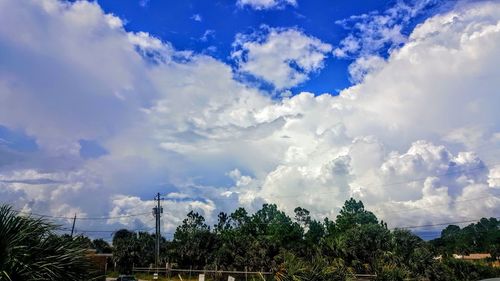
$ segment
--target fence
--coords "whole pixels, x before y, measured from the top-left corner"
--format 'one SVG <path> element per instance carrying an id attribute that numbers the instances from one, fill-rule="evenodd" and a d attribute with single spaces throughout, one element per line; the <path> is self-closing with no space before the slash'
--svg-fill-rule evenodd
<path id="1" fill-rule="evenodd" d="M 198 280 L 198 274 L 205 274 L 205 281 L 227 281 L 229 276 L 234 277 L 236 281 L 265 281 L 274 280 L 273 272 L 257 271 L 246 271 L 248 270 L 240 271 L 214 270 L 202 269 L 186 269 L 166 268 L 168 267 L 160 268 L 134 267 L 132 272 L 147 274 L 152 276 L 154 272 L 161 276 L 168 277 L 168 280 L 177 280 L 181 281 L 194 280 Z M 358 281 L 366 281 L 375 280 L 376 275 L 366 274 L 356 274 L 355 276 Z"/>
<path id="2" fill-rule="evenodd" d="M 247 281 L 263 281 L 272 280 L 273 274 L 272 272 L 258 271 L 247 271 L 246 269 L 243 271 L 212 270 L 204 269 L 189 269 L 163 268 L 133 267 L 133 273 L 144 273 L 150 275 L 157 272 L 159 276 L 164 276 L 169 279 L 186 280 L 190 280 L 197 279 L 199 274 L 204 274 L 206 277 L 206 281 L 211 280 L 222 280 L 227 281 L 229 276 L 235 277 L 236 280 Z"/>

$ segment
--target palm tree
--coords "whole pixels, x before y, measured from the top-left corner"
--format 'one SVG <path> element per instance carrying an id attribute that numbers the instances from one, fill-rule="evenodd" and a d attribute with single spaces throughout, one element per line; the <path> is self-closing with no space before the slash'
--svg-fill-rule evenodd
<path id="1" fill-rule="evenodd" d="M 357 280 L 352 269 L 347 267 L 341 258 L 336 258 L 333 262 L 329 262 L 322 256 L 316 256 L 308 261 L 296 256 L 292 253 L 284 253 L 283 262 L 275 270 L 274 279 L 278 281 L 333 281 L 342 280 L 342 281 Z"/>
<path id="2" fill-rule="evenodd" d="M 93 272 L 91 261 L 86 257 L 86 247 L 79 240 L 57 236 L 54 232 L 57 228 L 55 225 L 43 219 L 38 219 L 28 216 L 20 216 L 8 206 L 2 205 L 0 208 L 0 281 L 7 281 L 24 280 L 29 281 L 34 280 L 47 281 L 52 280 L 56 281 L 71 280 L 92 280 Z"/>

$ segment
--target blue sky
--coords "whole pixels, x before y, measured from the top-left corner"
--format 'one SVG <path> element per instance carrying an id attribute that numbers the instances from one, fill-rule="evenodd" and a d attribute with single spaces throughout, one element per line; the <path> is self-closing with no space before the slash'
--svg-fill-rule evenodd
<path id="1" fill-rule="evenodd" d="M 283 28 L 298 28 L 308 35 L 312 36 L 336 46 L 349 34 L 350 30 L 336 22 L 353 16 L 374 13 L 382 14 L 388 9 L 394 6 L 396 1 L 383 1 L 373 0 L 351 1 L 347 0 L 337 1 L 300 1 L 296 6 L 290 5 L 280 8 L 272 8 L 258 11 L 250 6 L 240 6 L 234 1 L 163 1 L 159 0 L 139 1 L 120 1 L 100 0 L 99 4 L 105 11 L 118 16 L 126 22 L 125 26 L 127 30 L 136 32 L 143 31 L 170 43 L 177 49 L 194 51 L 200 53 L 206 53 L 234 66 L 234 62 L 231 58 L 232 44 L 237 33 L 251 33 L 259 29 L 261 25 Z M 309 91 L 315 93 L 335 93 L 351 85 L 347 68 L 353 58 L 337 59 L 330 55 L 324 62 L 324 68 L 311 76 L 309 80 L 293 88 L 291 92 Z M 404 24 L 403 34 L 408 35 L 415 25 L 434 13 L 439 5 L 427 0 L 429 5 L 409 22 Z M 379 50 L 381 55 L 386 56 L 389 45 Z M 411 0 L 403 2 L 413 6 L 415 1 Z M 348 25 L 354 26 L 356 21 Z"/>
<path id="2" fill-rule="evenodd" d="M 20 210 L 62 216 L 114 216 L 150 212 L 152 196 L 161 191 L 167 199 L 163 202 L 170 215 L 163 221 L 165 229 L 173 230 L 189 210 L 196 210 L 212 222 L 219 211 L 231 211 L 241 205 L 252 212 L 268 201 L 291 213 L 296 206 L 305 207 L 319 218 L 334 216 L 347 198 L 356 197 L 392 227 L 465 220 L 500 214 L 500 162 L 499 83 L 500 5 L 495 1 L 439 1 L 435 0 L 377 1 L 236 0 L 218 1 L 60 1 L 56 0 L 30 1 L 0 0 L 0 200 Z M 90 228 L 141 227 L 151 225 L 150 216 L 106 222 L 102 225 L 81 225 Z"/>
<path id="3" fill-rule="evenodd" d="M 206 54 L 226 63 L 237 69 L 237 65 L 231 54 L 237 34 L 250 34 L 260 30 L 263 25 L 273 28 L 293 28 L 301 31 L 308 36 L 312 36 L 337 48 L 350 33 L 361 36 L 354 26 L 366 22 L 355 19 L 344 24 L 338 22 L 354 16 L 382 16 L 398 3 L 414 7 L 424 3 L 418 12 L 407 21 L 397 17 L 393 18 L 393 25 L 401 25 L 401 35 L 408 36 L 416 25 L 438 12 L 448 9 L 454 1 L 441 2 L 432 0 L 384 1 L 367 0 L 359 1 L 302 1 L 294 5 L 287 5 L 272 7 L 265 9 L 256 9 L 250 5 L 240 5 L 234 1 L 163 1 L 159 0 L 123 1 L 102 0 L 96 1 L 105 13 L 113 14 L 123 21 L 125 30 L 132 32 L 145 32 L 165 42 L 169 42 L 176 49 Z M 285 90 L 290 90 L 292 95 L 305 91 L 318 95 L 325 93 L 336 95 L 340 91 L 354 84 L 348 70 L 349 65 L 363 54 L 355 53 L 346 57 L 337 57 L 328 52 L 320 69 L 309 74 L 307 80 Z M 37 149 L 36 142 L 19 128 L 11 130 L 2 125 L 0 132 L 0 138 L 8 141 L 8 146 L 15 150 Z M 105 149 L 95 140 L 80 139 L 79 143 L 82 147 L 82 157 L 93 157 L 105 154 Z M 243 78 L 255 82 L 254 86 L 269 91 L 271 95 L 278 95 L 272 91 L 276 89 L 267 82 L 249 75 Z M 395 46 L 389 38 L 386 43 L 370 52 L 385 58 L 389 56 L 389 49 Z"/>

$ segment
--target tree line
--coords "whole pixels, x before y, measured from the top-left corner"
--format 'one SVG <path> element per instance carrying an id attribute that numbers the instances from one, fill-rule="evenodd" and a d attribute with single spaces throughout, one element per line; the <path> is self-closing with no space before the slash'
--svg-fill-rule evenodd
<path id="1" fill-rule="evenodd" d="M 362 202 L 351 198 L 346 201 L 335 220 L 327 219 L 319 221 L 312 218 L 309 211 L 299 207 L 295 209 L 293 218 L 277 208 L 276 204 L 264 204 L 261 209 L 251 215 L 243 208 L 239 208 L 229 214 L 221 212 L 215 225 L 209 226 L 201 214 L 191 211 L 177 228 L 171 241 L 162 238 L 161 247 L 161 260 L 163 265 L 167 263 L 179 268 L 233 270 L 272 271 L 276 280 L 346 280 L 353 279 L 355 274 L 376 274 L 378 280 L 477 280 L 481 278 L 500 276 L 500 269 L 488 266 L 488 261 L 474 263 L 455 259 L 452 254 L 467 254 L 477 252 L 491 253 L 491 261 L 496 260 L 499 255 L 500 243 L 500 221 L 494 218 L 483 219 L 462 229 L 454 224 L 443 229 L 441 237 L 427 242 L 408 230 L 402 229 L 391 230 L 371 212 L 366 210 Z M 132 263 L 136 266 L 148 266 L 153 263 L 154 235 L 143 232 L 136 234 L 122 229 L 113 236 L 114 256 L 121 270 L 128 270 Z"/>
<path id="2" fill-rule="evenodd" d="M 312 218 L 309 211 L 299 207 L 295 209 L 293 218 L 289 216 L 274 204 L 265 204 L 255 214 L 250 214 L 242 207 L 229 214 L 221 211 L 215 225 L 208 225 L 204 217 L 192 210 L 177 228 L 171 241 L 161 237 L 161 263 L 180 268 L 261 271 L 273 272 L 272 279 L 279 281 L 292 280 L 299 281 L 354 280 L 356 274 L 374 274 L 377 280 L 474 280 L 500 276 L 500 269 L 491 266 L 487 263 L 498 259 L 500 244 L 500 221 L 494 218 L 484 219 L 462 228 L 452 224 L 441 231 L 441 237 L 430 241 L 425 241 L 404 228 L 391 230 L 371 212 L 366 210 L 362 202 L 351 198 L 347 200 L 335 220 L 327 218 L 321 221 Z M 148 267 L 154 264 L 155 235 L 147 232 L 134 232 L 124 229 L 117 231 L 113 236 L 111 245 L 101 239 L 92 240 L 84 236 L 56 235 L 57 227 L 45 220 L 18 215 L 7 206 L 1 206 L 0 211 L 0 280 L 90 280 L 94 277 L 91 265 L 85 261 L 85 249 L 93 248 L 99 253 L 114 253 L 109 269 L 115 266 L 120 273 L 130 272 L 133 267 Z M 454 259 L 452 254 L 466 254 L 474 252 L 486 252 L 492 255 L 491 261 L 471 262 Z M 36 271 L 37 275 L 31 276 L 31 271 Z"/>

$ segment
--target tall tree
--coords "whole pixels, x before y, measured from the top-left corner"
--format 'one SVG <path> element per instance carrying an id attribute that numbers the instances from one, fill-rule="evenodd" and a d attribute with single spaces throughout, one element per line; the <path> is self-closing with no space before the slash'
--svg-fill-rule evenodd
<path id="1" fill-rule="evenodd" d="M 215 245 L 216 245 L 215 236 L 210 230 L 209 226 L 205 222 L 205 217 L 195 212 L 191 211 L 187 214 L 187 218 L 183 220 L 183 223 L 176 230 L 174 234 L 174 243 L 176 246 L 178 257 L 178 263 L 183 266 L 193 266 L 202 268 L 208 264 L 211 263 Z"/>
<path id="2" fill-rule="evenodd" d="M 135 233 L 125 229 L 121 229 L 116 232 L 113 237 L 112 244 L 113 242 L 113 259 L 117 266 L 119 272 L 124 273 L 131 273 L 133 265 L 139 261 L 140 259 L 136 250 L 136 246 Z"/>
<path id="3" fill-rule="evenodd" d="M 354 227 L 366 224 L 377 224 L 378 222 L 377 218 L 372 212 L 365 210 L 364 205 L 361 201 L 357 201 L 351 197 L 350 199 L 346 201 L 339 214 L 337 218 L 335 223 L 338 229 L 338 230 L 342 232 Z"/>

